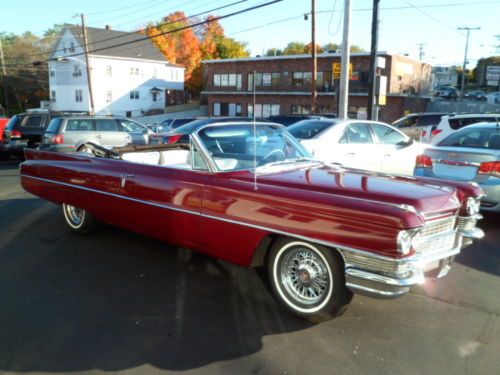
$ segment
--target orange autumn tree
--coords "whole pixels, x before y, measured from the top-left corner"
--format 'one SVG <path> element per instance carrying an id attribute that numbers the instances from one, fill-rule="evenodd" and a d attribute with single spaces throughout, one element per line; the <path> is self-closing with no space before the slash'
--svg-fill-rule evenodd
<path id="1" fill-rule="evenodd" d="M 164 18 L 156 26 L 146 29 L 146 33 L 150 36 L 171 31 L 174 32 L 153 38 L 153 40 L 171 63 L 179 64 L 185 67 L 185 84 L 187 89 L 191 91 L 196 90 L 192 85 L 191 79 L 193 72 L 201 62 L 201 54 L 200 41 L 192 28 L 188 28 L 178 31 L 173 31 L 190 25 L 189 21 L 183 11 L 177 11 Z"/>
<path id="2" fill-rule="evenodd" d="M 195 95 L 199 94 L 203 86 L 202 77 L 202 68 L 201 61 L 213 59 L 247 57 L 250 55 L 246 48 L 246 44 L 225 36 L 223 28 L 213 15 L 206 16 L 206 20 L 211 21 L 195 28 L 188 28 L 178 31 L 173 31 L 180 28 L 184 28 L 200 21 L 199 18 L 191 22 L 184 12 L 179 11 L 170 14 L 154 25 L 150 25 L 146 30 L 147 35 L 151 36 L 172 31 L 170 33 L 152 38 L 154 42 L 170 62 L 182 65 L 186 68 L 185 75 L 185 87 Z"/>

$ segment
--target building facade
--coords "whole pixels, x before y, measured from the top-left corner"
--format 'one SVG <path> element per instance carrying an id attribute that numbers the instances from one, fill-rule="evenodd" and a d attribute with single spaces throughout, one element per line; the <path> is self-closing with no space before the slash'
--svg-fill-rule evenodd
<path id="1" fill-rule="evenodd" d="M 207 99 L 210 116 L 252 116 L 254 112 L 257 117 L 264 117 L 281 114 L 302 114 L 311 112 L 311 55 L 295 55 L 203 61 L 204 89 L 202 95 Z M 431 66 L 404 56 L 392 55 L 382 52 L 378 54 L 385 63 L 385 67 L 379 69 L 379 74 L 387 79 L 382 79 L 386 94 L 386 104 L 379 107 L 379 120 L 392 121 L 400 117 L 406 112 L 423 111 L 431 93 Z M 340 54 L 332 53 L 318 54 L 317 65 L 317 113 L 336 113 L 338 106 L 338 92 L 339 81 L 336 74 L 340 65 Z M 368 99 L 369 53 L 353 53 L 351 57 L 351 64 L 349 86 L 349 118 L 366 118 Z M 255 85 L 255 107 L 254 104 L 254 83 Z"/>
<path id="2" fill-rule="evenodd" d="M 447 67 L 441 67 L 433 67 L 432 72 L 434 77 L 433 84 L 434 89 L 439 86 L 454 86 L 459 84 L 459 73 L 457 67 L 453 66 Z"/>
<path id="3" fill-rule="evenodd" d="M 95 114 L 129 116 L 139 116 L 156 111 L 160 111 L 184 90 L 184 67 L 169 63 L 151 40 L 137 40 L 145 37 L 141 34 L 121 32 L 108 29 L 99 29 L 88 27 L 90 74 Z M 51 110 L 75 112 L 90 112 L 91 108 L 82 30 L 80 26 L 65 26 L 48 62 Z"/>

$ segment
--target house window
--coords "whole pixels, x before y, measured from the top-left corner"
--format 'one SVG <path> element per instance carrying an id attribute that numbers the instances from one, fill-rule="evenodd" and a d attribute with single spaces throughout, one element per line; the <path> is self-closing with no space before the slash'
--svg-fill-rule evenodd
<path id="1" fill-rule="evenodd" d="M 280 114 L 280 105 L 278 104 L 256 104 L 255 107 L 255 117 L 266 117 L 278 115 Z M 254 110 L 253 105 L 248 105 L 248 117 L 252 117 L 254 113 Z"/>
<path id="2" fill-rule="evenodd" d="M 52 102 L 56 102 L 56 92 L 57 91 L 53 90 L 51 92 L 51 100 Z"/>
<path id="3" fill-rule="evenodd" d="M 55 75 L 55 71 L 54 70 L 50 70 L 50 77 L 54 77 Z"/>
<path id="4" fill-rule="evenodd" d="M 75 90 L 75 102 L 82 102 L 83 100 L 83 95 L 82 90 Z"/>
<path id="5" fill-rule="evenodd" d="M 74 65 L 74 68 L 73 77 L 78 77 L 82 75 L 82 73 L 79 65 Z"/>
<path id="6" fill-rule="evenodd" d="M 158 101 L 158 99 L 159 93 L 157 92 L 152 92 L 152 99 L 154 102 Z"/>
<path id="7" fill-rule="evenodd" d="M 272 81 L 271 78 L 271 73 L 262 73 L 262 86 L 271 86 Z"/>
<path id="8" fill-rule="evenodd" d="M 129 73 L 131 74 L 129 75 L 134 75 L 138 76 L 140 72 L 138 67 L 130 67 Z"/>
<path id="9" fill-rule="evenodd" d="M 157 68 L 155 67 L 153 71 L 153 73 L 152 78 L 156 79 L 157 77 Z"/>
<path id="10" fill-rule="evenodd" d="M 106 75 L 110 77 L 112 76 L 112 66 L 108 65 L 106 65 Z"/>
<path id="11" fill-rule="evenodd" d="M 112 101 L 112 90 L 107 90 L 106 95 L 106 101 L 107 103 L 111 103 Z"/>
<path id="12" fill-rule="evenodd" d="M 130 99 L 134 100 L 139 99 L 139 91 L 135 90 L 134 91 L 130 91 Z"/>
<path id="13" fill-rule="evenodd" d="M 69 50 L 69 52 L 73 52 L 75 51 L 74 42 L 71 42 Z"/>
<path id="14" fill-rule="evenodd" d="M 214 74 L 213 77 L 213 82 L 214 86 L 221 86 L 221 75 L 219 74 Z"/>

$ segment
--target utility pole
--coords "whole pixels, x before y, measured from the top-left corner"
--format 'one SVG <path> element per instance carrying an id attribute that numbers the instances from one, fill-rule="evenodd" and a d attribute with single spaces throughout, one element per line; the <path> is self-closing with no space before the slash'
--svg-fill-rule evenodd
<path id="1" fill-rule="evenodd" d="M 7 76 L 5 63 L 4 58 L 2 42 L 1 37 L 0 38 L 0 61 L 2 65 L 3 79 L 3 86 L 5 102 L 5 106 L 6 116 L 9 117 L 9 113 L 10 111 L 8 98 L 7 85 Z"/>
<path id="2" fill-rule="evenodd" d="M 90 115 L 95 115 L 95 110 L 94 105 L 92 85 L 91 74 L 91 69 L 89 56 L 88 51 L 88 41 L 87 30 L 86 30 L 84 14 L 82 12 L 81 16 L 82 28 L 84 40 L 84 47 L 86 63 L 87 77 L 89 93 L 90 105 Z"/>
<path id="3" fill-rule="evenodd" d="M 423 47 L 427 45 L 426 43 L 417 43 L 417 45 L 419 49 L 419 60 L 422 61 L 424 54 L 424 52 Z"/>
<path id="4" fill-rule="evenodd" d="M 349 88 L 348 86 L 349 80 L 350 52 L 350 17 L 352 9 L 351 8 L 351 0 L 345 0 L 343 26 L 343 38 L 341 54 L 341 71 L 339 89 L 339 104 L 338 117 L 341 119 L 348 119 L 347 113 L 348 105 Z"/>
<path id="5" fill-rule="evenodd" d="M 458 30 L 467 30 L 466 41 L 463 68 L 461 80 L 461 85 L 460 100 L 463 101 L 464 90 L 465 84 L 465 79 L 467 60 L 468 46 L 470 31 L 473 30 L 478 30 L 481 28 L 479 27 L 474 27 L 476 28 L 468 27 L 459 27 Z"/>
<path id="6" fill-rule="evenodd" d="M 315 22 L 315 0 L 311 0 L 311 42 L 312 46 L 311 50 L 312 64 L 312 69 L 311 92 L 311 112 L 316 114 L 317 110 L 317 89 L 316 85 L 317 79 L 317 62 L 316 53 Z"/>
<path id="7" fill-rule="evenodd" d="M 379 6 L 380 0 L 373 0 L 372 21 L 371 39 L 370 62 L 370 70 L 368 84 L 369 82 L 368 93 L 368 101 L 367 116 L 369 120 L 376 120 L 377 114 L 377 97 L 376 90 L 377 62 L 378 40 L 378 18 Z"/>

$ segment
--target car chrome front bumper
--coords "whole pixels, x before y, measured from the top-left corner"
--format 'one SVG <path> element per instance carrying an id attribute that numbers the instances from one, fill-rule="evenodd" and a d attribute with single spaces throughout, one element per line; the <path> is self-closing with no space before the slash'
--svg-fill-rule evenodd
<path id="1" fill-rule="evenodd" d="M 427 255 L 416 255 L 409 258 L 397 259 L 364 254 L 366 258 L 363 263 L 346 261 L 345 274 L 346 286 L 353 292 L 379 298 L 393 298 L 398 297 L 409 292 L 411 286 L 423 284 L 427 276 L 440 278 L 444 276 L 449 272 L 451 263 L 453 262 L 455 255 L 459 254 L 462 247 L 462 236 L 458 235 L 455 246 L 452 249 Z M 384 263 L 383 272 L 380 267 L 369 269 L 365 266 L 368 264 L 375 265 Z M 349 254 L 343 253 L 346 259 L 350 259 Z M 391 272 L 386 271 L 392 268 Z M 360 254 L 355 254 L 358 258 Z"/>

